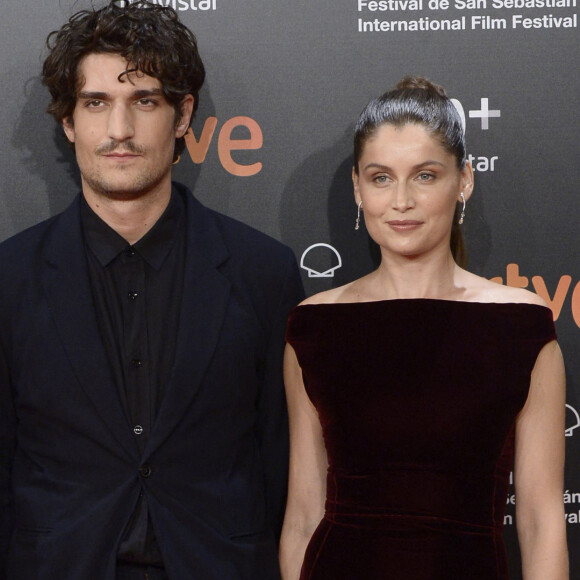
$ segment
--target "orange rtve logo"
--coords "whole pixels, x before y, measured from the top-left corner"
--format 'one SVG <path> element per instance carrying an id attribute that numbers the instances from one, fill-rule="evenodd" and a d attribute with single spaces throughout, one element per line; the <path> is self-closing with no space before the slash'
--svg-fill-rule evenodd
<path id="1" fill-rule="evenodd" d="M 565 299 L 569 293 L 572 282 L 572 277 L 568 275 L 562 275 L 554 292 L 553 297 L 551 297 L 542 276 L 532 276 L 532 283 L 534 290 L 539 296 L 545 300 L 553 312 L 554 320 L 557 320 L 560 315 Z M 529 285 L 528 277 L 520 275 L 518 264 L 511 263 L 506 266 L 506 285 L 514 287 L 525 288 Z M 572 291 L 571 304 L 572 315 L 576 325 L 580 327 L 580 282 L 578 282 Z M 490 280 L 503 284 L 503 278 L 501 277 L 495 277 Z"/>
<path id="2" fill-rule="evenodd" d="M 261 171 L 263 163 L 257 162 L 246 165 L 236 163 L 230 154 L 235 150 L 256 150 L 261 148 L 263 143 L 263 136 L 262 131 L 258 123 L 250 117 L 242 116 L 236 116 L 225 122 L 219 132 L 217 145 L 219 158 L 224 169 L 235 176 L 246 177 L 255 175 Z M 219 120 L 215 117 L 207 117 L 198 140 L 190 127 L 185 136 L 186 146 L 193 161 L 198 164 L 203 163 L 208 151 Z M 246 139 L 232 139 L 232 134 L 235 128 L 240 126 L 245 127 L 249 132 L 250 137 Z"/>

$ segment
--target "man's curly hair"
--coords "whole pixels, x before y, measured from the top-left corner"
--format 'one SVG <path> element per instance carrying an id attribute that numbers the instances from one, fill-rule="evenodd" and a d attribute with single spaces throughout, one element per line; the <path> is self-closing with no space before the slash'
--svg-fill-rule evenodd
<path id="1" fill-rule="evenodd" d="M 194 97 L 194 114 L 199 104 L 198 95 L 205 79 L 205 70 L 198 51 L 196 38 L 190 30 L 180 22 L 177 14 L 172 8 L 154 4 L 148 0 L 111 0 L 110 4 L 98 10 L 82 10 L 73 15 L 62 28 L 49 34 L 46 44 L 50 52 L 43 65 L 42 78 L 52 97 L 47 110 L 59 123 L 73 114 L 78 93 L 84 81 L 79 75 L 79 65 L 83 58 L 92 53 L 109 53 L 121 55 L 128 62 L 128 70 L 124 73 L 139 71 L 160 80 L 165 98 L 175 108 L 177 120 L 180 113 L 180 106 L 185 95 L 190 94 Z M 179 155 L 185 147 L 185 139 L 176 139 L 175 156 Z"/>

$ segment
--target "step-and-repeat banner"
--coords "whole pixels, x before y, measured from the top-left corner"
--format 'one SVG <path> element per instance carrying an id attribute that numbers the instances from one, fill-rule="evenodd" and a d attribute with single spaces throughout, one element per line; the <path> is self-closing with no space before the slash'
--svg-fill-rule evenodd
<path id="1" fill-rule="evenodd" d="M 261 0 L 157 0 L 177 9 L 183 21 L 196 33 L 208 74 L 186 152 L 175 172 L 176 178 L 189 186 L 204 204 L 242 220 L 292 246 L 301 265 L 308 294 L 348 282 L 372 269 L 378 257 L 364 229 L 354 232 L 355 209 L 351 181 L 353 124 L 364 105 L 408 74 L 423 75 L 445 86 L 465 119 L 467 142 L 477 181 L 464 224 L 472 271 L 505 284 L 527 288 L 540 294 L 552 307 L 567 366 L 568 391 L 566 412 L 567 460 L 565 495 L 573 578 L 580 578 L 580 302 L 579 232 L 580 48 L 577 0 L 294 0 L 290 2 Z M 61 26 L 72 13 L 89 5 L 89 0 L 4 0 L 0 20 L 1 72 L 0 141 L 0 240 L 64 209 L 79 189 L 79 179 L 72 154 L 52 119 L 44 112 L 49 98 L 39 79 L 47 33 Z M 507 497 L 506 534 L 514 579 L 520 578 L 515 533 L 515 495 Z"/>

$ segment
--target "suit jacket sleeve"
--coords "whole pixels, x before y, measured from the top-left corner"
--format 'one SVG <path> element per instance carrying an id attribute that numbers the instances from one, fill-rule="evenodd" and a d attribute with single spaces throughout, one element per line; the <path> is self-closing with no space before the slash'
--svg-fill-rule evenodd
<path id="1" fill-rule="evenodd" d="M 267 515 L 271 527 L 279 537 L 281 530 L 285 507 L 287 491 L 288 463 L 288 421 L 282 370 L 285 332 L 287 320 L 290 309 L 298 304 L 305 296 L 297 264 L 293 254 L 286 262 L 286 271 L 283 285 L 277 301 L 277 306 L 272 315 L 272 324 L 264 371 L 264 380 L 259 403 L 259 422 L 260 448 L 265 476 L 267 508 Z"/>
<path id="2" fill-rule="evenodd" d="M 0 580 L 4 580 L 6 576 L 8 550 L 13 529 L 13 500 L 11 488 L 11 476 L 16 436 L 16 423 L 8 367 L 4 347 L 0 344 Z"/>

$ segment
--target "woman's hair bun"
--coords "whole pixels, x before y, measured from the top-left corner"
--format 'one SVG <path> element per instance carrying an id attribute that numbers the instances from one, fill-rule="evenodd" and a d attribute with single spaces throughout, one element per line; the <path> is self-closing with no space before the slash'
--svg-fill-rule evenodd
<path id="1" fill-rule="evenodd" d="M 424 90 L 442 97 L 446 98 L 447 96 L 445 89 L 441 86 L 434 83 L 423 77 L 417 76 L 406 76 L 396 84 L 395 90 Z"/>

